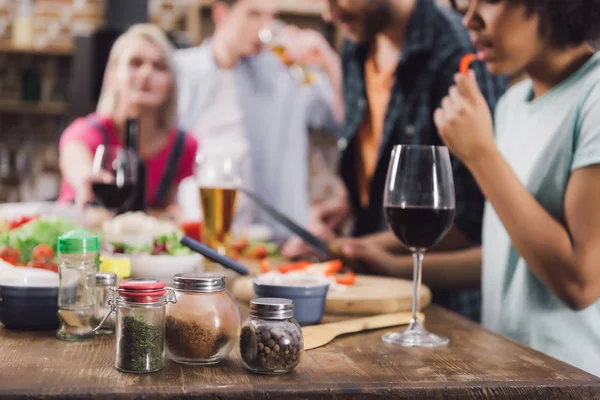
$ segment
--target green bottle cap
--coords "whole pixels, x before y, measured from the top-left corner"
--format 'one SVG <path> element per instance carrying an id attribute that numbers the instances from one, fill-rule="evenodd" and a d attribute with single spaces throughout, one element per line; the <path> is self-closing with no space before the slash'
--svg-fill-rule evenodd
<path id="1" fill-rule="evenodd" d="M 97 236 L 85 230 L 73 230 L 66 233 L 58 238 L 58 254 L 84 254 L 94 252 L 98 252 L 99 248 L 99 241 Z"/>

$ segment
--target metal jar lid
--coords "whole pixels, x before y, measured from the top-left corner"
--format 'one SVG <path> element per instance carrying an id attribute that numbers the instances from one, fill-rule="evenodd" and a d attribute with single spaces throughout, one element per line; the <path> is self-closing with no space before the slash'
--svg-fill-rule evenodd
<path id="1" fill-rule="evenodd" d="M 223 291 L 226 287 L 226 283 L 225 276 L 221 275 L 196 273 L 187 273 L 185 274 L 179 274 L 174 276 L 174 289 L 179 291 L 203 293 L 210 293 Z"/>
<path id="2" fill-rule="evenodd" d="M 112 285 L 116 285 L 117 281 L 117 275 L 113 273 L 105 273 L 99 272 L 97 273 L 96 274 L 96 284 L 99 285 L 107 286 Z"/>
<path id="3" fill-rule="evenodd" d="M 292 300 L 280 298 L 258 298 L 250 301 L 250 315 L 254 317 L 269 319 L 288 319 L 294 317 L 294 305 Z"/>

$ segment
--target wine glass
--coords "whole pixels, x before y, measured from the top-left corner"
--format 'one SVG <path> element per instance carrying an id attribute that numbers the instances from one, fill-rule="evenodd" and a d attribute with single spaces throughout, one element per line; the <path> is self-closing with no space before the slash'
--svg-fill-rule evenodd
<path id="1" fill-rule="evenodd" d="M 216 152 L 203 152 L 198 154 L 196 160 L 196 181 L 198 185 L 201 205 L 204 219 L 203 228 L 203 237 L 206 244 L 225 256 L 235 213 L 238 188 L 242 181 L 241 177 L 240 158 L 232 153 L 214 151 Z"/>
<path id="2" fill-rule="evenodd" d="M 91 184 L 92 192 L 95 198 L 103 207 L 116 213 L 118 212 L 125 211 L 134 199 L 137 177 L 137 157 L 134 151 L 120 147 L 99 145 L 95 153 L 92 169 Z"/>
<path id="3" fill-rule="evenodd" d="M 387 223 L 395 235 L 413 254 L 414 263 L 413 282 L 412 319 L 408 328 L 402 332 L 389 333 L 383 336 L 383 342 L 408 347 L 434 347 L 448 345 L 448 339 L 431 333 L 426 330 L 417 315 L 420 311 L 420 292 L 423 257 L 428 248 L 438 243 L 449 230 L 453 223 L 455 211 L 455 199 L 452 169 L 449 153 L 447 147 L 410 145 L 396 145 L 393 150 L 389 166 L 384 197 L 384 206 Z"/>

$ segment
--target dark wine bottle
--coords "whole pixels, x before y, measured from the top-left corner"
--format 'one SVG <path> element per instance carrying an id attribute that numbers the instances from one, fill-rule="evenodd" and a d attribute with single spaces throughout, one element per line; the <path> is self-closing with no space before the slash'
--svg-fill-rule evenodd
<path id="1" fill-rule="evenodd" d="M 126 124 L 125 135 L 125 144 L 127 148 L 132 150 L 137 155 L 137 177 L 132 200 L 123 212 L 132 211 L 132 212 L 139 211 L 146 212 L 146 184 L 147 172 L 145 164 L 139 155 L 139 123 L 137 119 L 128 119 Z"/>

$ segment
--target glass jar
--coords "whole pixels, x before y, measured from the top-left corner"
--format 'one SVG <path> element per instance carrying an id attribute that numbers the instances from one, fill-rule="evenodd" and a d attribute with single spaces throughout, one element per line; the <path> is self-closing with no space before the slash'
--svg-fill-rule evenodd
<path id="1" fill-rule="evenodd" d="M 92 321 L 94 326 L 98 325 L 102 322 L 102 326 L 95 330 L 96 335 L 109 335 L 115 333 L 116 320 L 115 316 L 111 311 L 109 300 L 112 296 L 112 293 L 110 287 L 117 284 L 117 275 L 112 273 L 96 273 L 96 302 L 95 313 Z M 105 320 L 104 319 L 106 315 L 110 315 Z"/>
<path id="2" fill-rule="evenodd" d="M 96 299 L 96 268 L 95 260 L 98 253 L 98 237 L 88 232 L 81 230 L 73 230 L 58 238 L 58 253 L 60 258 L 59 277 L 58 313 L 60 325 L 57 335 L 60 340 L 75 341 L 88 339 L 94 336 L 91 320 L 94 315 Z"/>
<path id="3" fill-rule="evenodd" d="M 120 282 L 112 303 L 115 304 L 117 325 L 116 334 L 116 357 L 115 366 L 118 371 L 132 373 L 149 373 L 158 371 L 163 368 L 165 359 L 165 312 L 167 303 L 176 301 L 174 293 L 167 293 L 166 283 L 155 280 L 134 279 Z"/>
<path id="4" fill-rule="evenodd" d="M 243 326 L 240 339 L 240 351 L 244 366 L 252 372 L 262 374 L 283 374 L 294 370 L 300 362 L 304 345 L 302 331 L 299 324 L 294 318 L 294 310 L 293 301 L 288 299 L 268 298 L 261 298 L 250 301 L 250 316 Z"/>
<path id="5" fill-rule="evenodd" d="M 241 327 L 241 314 L 234 299 L 225 288 L 226 281 L 224 276 L 218 275 L 189 273 L 176 275 L 174 279 L 174 288 L 177 300 L 176 304 L 171 304 L 167 307 L 166 328 L 166 338 L 167 350 L 169 358 L 177 363 L 195 365 L 210 365 L 225 360 L 238 341 Z"/>

